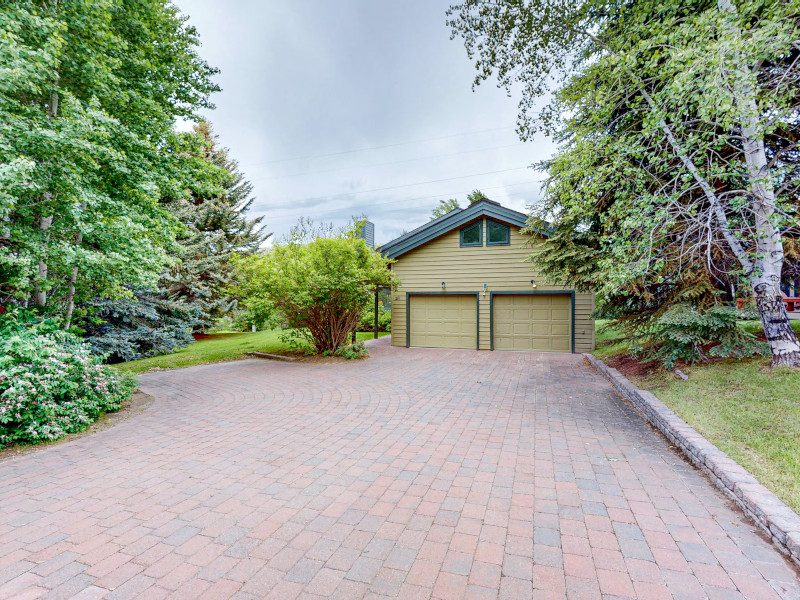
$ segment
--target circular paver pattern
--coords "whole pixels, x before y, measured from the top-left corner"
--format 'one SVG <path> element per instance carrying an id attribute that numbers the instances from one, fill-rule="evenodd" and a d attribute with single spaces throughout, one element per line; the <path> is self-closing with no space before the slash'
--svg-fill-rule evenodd
<path id="1" fill-rule="evenodd" d="M 246 360 L 142 375 L 141 388 L 157 399 L 149 410 L 106 431 L 0 463 L 0 598 L 414 598 L 725 599 L 787 599 L 800 597 L 797 572 L 710 483 L 679 456 L 577 355 L 391 348 L 384 339 L 374 345 L 368 361 L 308 364 Z"/>

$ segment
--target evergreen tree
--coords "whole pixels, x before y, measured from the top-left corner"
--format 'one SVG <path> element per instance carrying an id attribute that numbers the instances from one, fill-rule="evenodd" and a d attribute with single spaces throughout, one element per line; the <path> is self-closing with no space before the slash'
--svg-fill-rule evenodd
<path id="1" fill-rule="evenodd" d="M 253 202 L 252 186 L 238 169 L 238 163 L 230 157 L 228 149 L 221 147 L 208 122 L 200 122 L 192 132 L 172 135 L 165 154 L 174 159 L 170 165 L 171 181 L 162 204 L 184 228 L 178 240 L 179 250 L 176 263 L 163 271 L 156 290 L 143 288 L 132 290 L 133 298 L 93 301 L 85 307 L 88 315 L 81 325 L 88 335 L 93 346 L 113 361 L 130 360 L 173 351 L 193 341 L 192 332 L 201 331 L 234 308 L 237 303 L 226 294 L 233 274 L 230 263 L 232 255 L 252 255 L 271 234 L 265 233 L 261 217 L 249 218 L 247 213 Z"/>
<path id="2" fill-rule="evenodd" d="M 235 302 L 227 294 L 233 272 L 229 262 L 233 254 L 253 254 L 271 234 L 264 232 L 263 217 L 249 218 L 247 214 L 253 202 L 252 186 L 238 169 L 238 163 L 229 156 L 229 150 L 219 146 L 218 139 L 208 122 L 200 122 L 194 129 L 194 133 L 182 134 L 177 152 L 181 157 L 181 166 L 185 193 L 179 197 L 165 198 L 164 203 L 172 215 L 186 227 L 186 234 L 179 242 L 182 248 L 181 261 L 162 275 L 159 287 L 164 296 L 199 306 L 203 316 L 202 325 L 206 326 L 235 307 Z"/>
<path id="3" fill-rule="evenodd" d="M 202 314 L 199 306 L 168 298 L 159 291 L 142 289 L 137 291 L 133 297 L 114 300 L 96 300 L 87 304 L 89 316 L 82 320 L 82 327 L 94 352 L 107 357 L 107 362 L 114 363 L 129 361 L 156 355 L 170 353 L 193 342 L 192 327 L 202 321 Z"/>

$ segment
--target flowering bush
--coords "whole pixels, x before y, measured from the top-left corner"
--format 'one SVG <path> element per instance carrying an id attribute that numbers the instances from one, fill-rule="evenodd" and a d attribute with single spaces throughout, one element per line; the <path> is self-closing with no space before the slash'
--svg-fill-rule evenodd
<path id="1" fill-rule="evenodd" d="M 103 358 L 92 354 L 90 348 L 73 335 L 41 325 L 32 326 L 11 321 L 0 325 L 0 447 L 15 442 L 38 442 L 54 440 L 67 434 L 84 429 L 104 412 L 112 412 L 119 409 L 123 400 L 130 396 L 136 386 L 135 378 L 119 374 L 111 368 L 101 364 Z"/>

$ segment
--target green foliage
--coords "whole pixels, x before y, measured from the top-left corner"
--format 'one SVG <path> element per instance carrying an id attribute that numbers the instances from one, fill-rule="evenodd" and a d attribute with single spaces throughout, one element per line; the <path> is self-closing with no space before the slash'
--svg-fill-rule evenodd
<path id="1" fill-rule="evenodd" d="M 364 332 L 374 331 L 375 323 L 375 319 L 374 302 L 370 301 L 366 307 L 356 330 Z M 382 303 L 379 303 L 378 321 L 379 331 L 391 331 L 391 311 L 384 309 Z"/>
<path id="2" fill-rule="evenodd" d="M 87 342 L 96 354 L 106 357 L 107 362 L 114 363 L 140 359 L 161 354 L 167 354 L 194 342 L 192 330 L 204 320 L 200 307 L 177 300 L 164 298 L 149 290 L 137 290 L 133 297 L 116 300 L 97 300 L 86 304 L 88 315 L 81 323 Z"/>
<path id="3" fill-rule="evenodd" d="M 305 354 L 313 354 L 313 348 L 309 347 L 308 342 L 309 332 L 291 328 L 281 329 L 278 336 L 279 340 L 292 352 L 304 351 Z M 326 355 L 331 355 L 332 351 L 328 350 Z"/>
<path id="4" fill-rule="evenodd" d="M 530 259 L 549 280 L 597 292 L 601 314 L 640 334 L 675 304 L 688 301 L 701 312 L 716 304 L 721 291 L 731 303 L 736 296 L 747 296 L 755 278 L 768 274 L 773 285 L 782 274 L 797 273 L 798 255 L 782 264 L 782 246 L 790 253 L 800 212 L 800 155 L 795 147 L 800 131 L 800 88 L 792 83 L 799 75 L 800 4 L 796 2 L 730 2 L 674 0 L 663 2 L 629 2 L 534 0 L 489 3 L 465 0 L 448 11 L 454 35 L 461 35 L 477 68 L 476 85 L 495 75 L 501 87 L 522 87 L 518 125 L 523 140 L 545 131 L 561 144 L 557 155 L 539 166 L 548 173 L 544 196 L 528 223 L 531 231 L 548 233 Z M 764 166 L 752 171 L 759 147 L 763 147 Z M 552 99 L 542 110 L 541 101 L 544 96 Z"/>
<path id="5" fill-rule="evenodd" d="M 452 211 L 460 208 L 459 200 L 452 198 L 445 200 L 440 200 L 438 205 L 433 209 L 432 213 L 431 220 L 438 218 L 447 214 Z M 469 205 L 484 199 L 489 199 L 478 189 L 474 189 L 467 197 L 467 201 Z"/>
<path id="6" fill-rule="evenodd" d="M 691 363 L 701 360 L 706 361 L 710 357 L 743 359 L 741 358 L 769 355 L 769 348 L 765 343 L 758 341 L 755 335 L 746 331 L 737 324 L 738 313 L 734 308 L 717 306 L 701 312 L 687 304 L 679 304 L 672 307 L 652 323 L 651 327 L 643 339 L 648 357 L 661 361 L 666 368 L 671 369 L 679 361 Z"/>
<path id="7" fill-rule="evenodd" d="M 350 230 L 324 237 L 318 235 L 309 241 L 309 228 L 301 227 L 286 242 L 278 244 L 263 254 L 242 258 L 236 261 L 239 274 L 235 289 L 244 300 L 245 307 L 264 319 L 277 316 L 309 341 L 317 352 L 333 352 L 345 343 L 348 335 L 357 325 L 376 287 L 392 285 L 393 279 L 388 267 L 389 261 L 370 248 Z"/>
<path id="8" fill-rule="evenodd" d="M 101 358 L 93 354 L 89 346 L 73 335 L 56 329 L 51 324 L 26 322 L 15 315 L 6 315 L 0 327 L 0 446 L 12 443 L 32 443 L 54 440 L 69 433 L 83 430 L 102 413 L 116 411 L 137 386 L 134 377 L 119 374 L 112 369 L 101 364 Z"/>
<path id="9" fill-rule="evenodd" d="M 353 344 L 340 346 L 335 352 L 336 355 L 348 360 L 354 360 L 368 357 L 369 353 L 364 341 Z"/>
<path id="10" fill-rule="evenodd" d="M 481 200 L 488 199 L 481 190 L 475 189 L 467 196 L 467 200 L 469 204 L 473 204 Z"/>
<path id="11" fill-rule="evenodd" d="M 195 118 L 196 109 L 209 107 L 208 95 L 218 88 L 210 81 L 215 71 L 197 56 L 198 34 L 167 0 L 106 0 L 99 2 L 21 0 L 1 3 L 0 18 L 0 221 L 0 302 L 35 302 L 40 309 L 55 315 L 69 314 L 75 302 L 124 296 L 128 287 L 152 287 L 176 250 L 174 239 L 181 226 L 159 203 L 163 190 L 169 187 L 169 167 L 176 158 L 165 151 L 177 117 Z"/>
<path id="12" fill-rule="evenodd" d="M 438 205 L 433 209 L 432 213 L 431 220 L 438 218 L 447 214 L 461 207 L 457 199 L 451 198 L 446 200 L 440 200 Z"/>
<path id="13" fill-rule="evenodd" d="M 232 254 L 247 255 L 254 253 L 266 238 L 260 218 L 250 219 L 246 214 L 253 200 L 251 184 L 244 180 L 235 161 L 229 158 L 227 149 L 220 148 L 209 124 L 201 121 L 193 132 L 171 135 L 166 151 L 175 157 L 169 168 L 170 181 L 161 202 L 184 228 L 178 240 L 178 262 L 162 271 L 156 290 L 137 289 L 134 295 L 113 300 L 95 299 L 83 304 L 88 316 L 80 322 L 92 345 L 113 362 L 133 360 L 173 351 L 193 341 L 191 332 L 206 330 L 214 321 L 236 309 L 236 301 L 227 294 L 233 273 L 231 258 Z"/>

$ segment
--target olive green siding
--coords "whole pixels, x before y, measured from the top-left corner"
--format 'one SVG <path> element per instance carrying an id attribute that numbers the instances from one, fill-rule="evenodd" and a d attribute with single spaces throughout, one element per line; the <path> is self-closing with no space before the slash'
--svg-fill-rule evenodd
<path id="1" fill-rule="evenodd" d="M 392 268 L 402 285 L 392 294 L 392 345 L 406 346 L 406 292 L 442 292 L 442 281 L 446 284 L 445 292 L 479 293 L 479 331 L 480 349 L 490 350 L 490 292 L 511 291 L 530 292 L 569 291 L 573 288 L 548 285 L 525 259 L 530 256 L 532 249 L 523 245 L 529 238 L 512 226 L 510 245 L 486 246 L 486 231 L 483 235 L 484 245 L 479 247 L 460 247 L 459 229 L 454 230 L 399 257 Z M 575 292 L 574 352 L 588 352 L 594 349 L 594 322 L 591 317 L 594 307 L 594 294 Z M 535 279 L 538 287 L 532 288 L 531 279 Z M 483 296 L 483 283 L 489 287 Z"/>

